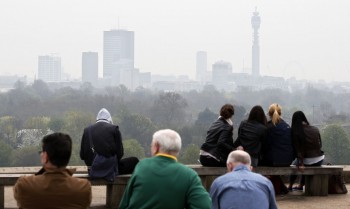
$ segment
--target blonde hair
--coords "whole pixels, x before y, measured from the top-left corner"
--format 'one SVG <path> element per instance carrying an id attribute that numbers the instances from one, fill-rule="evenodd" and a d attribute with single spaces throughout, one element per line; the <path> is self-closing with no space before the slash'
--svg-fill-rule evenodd
<path id="1" fill-rule="evenodd" d="M 268 113 L 270 117 L 273 124 L 274 125 L 276 125 L 281 119 L 281 114 L 282 108 L 279 104 L 275 103 L 273 104 L 271 104 L 269 108 L 269 112 Z"/>

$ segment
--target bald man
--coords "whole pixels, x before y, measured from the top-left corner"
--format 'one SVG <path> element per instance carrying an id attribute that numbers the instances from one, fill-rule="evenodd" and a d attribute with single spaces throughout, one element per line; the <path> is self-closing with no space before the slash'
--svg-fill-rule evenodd
<path id="1" fill-rule="evenodd" d="M 275 194 L 273 186 L 269 180 L 261 175 L 251 172 L 251 158 L 247 152 L 239 150 L 237 150 L 230 153 L 227 160 L 227 165 L 228 173 L 217 178 L 213 183 L 210 190 L 210 195 L 212 199 L 212 209 L 239 209 L 243 208 L 256 209 L 277 209 L 275 198 Z"/>

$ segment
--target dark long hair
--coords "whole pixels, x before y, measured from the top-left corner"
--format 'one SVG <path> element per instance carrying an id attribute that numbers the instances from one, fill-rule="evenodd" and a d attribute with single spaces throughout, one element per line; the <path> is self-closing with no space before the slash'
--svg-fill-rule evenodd
<path id="1" fill-rule="evenodd" d="M 256 106 L 254 106 L 251 110 L 249 114 L 248 121 L 256 121 L 264 125 L 265 126 L 267 126 L 267 121 L 266 116 L 262 107 L 258 105 Z"/>
<path id="2" fill-rule="evenodd" d="M 293 141 L 294 141 L 297 151 L 303 151 L 304 147 L 305 135 L 303 125 L 303 123 L 309 125 L 309 123 L 305 115 L 302 111 L 297 111 L 293 114 L 292 119 L 291 132 Z"/>

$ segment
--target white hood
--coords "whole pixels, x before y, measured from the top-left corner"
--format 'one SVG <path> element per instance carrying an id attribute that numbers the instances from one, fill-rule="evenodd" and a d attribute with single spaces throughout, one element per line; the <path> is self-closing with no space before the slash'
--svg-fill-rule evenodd
<path id="1" fill-rule="evenodd" d="M 96 118 L 96 122 L 106 122 L 112 124 L 113 124 L 112 118 L 108 110 L 104 108 L 102 108 L 98 113 Z"/>

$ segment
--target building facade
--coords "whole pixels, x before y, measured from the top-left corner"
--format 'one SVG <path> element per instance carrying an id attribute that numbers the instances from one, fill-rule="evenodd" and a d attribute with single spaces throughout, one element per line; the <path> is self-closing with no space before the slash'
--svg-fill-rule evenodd
<path id="1" fill-rule="evenodd" d="M 196 79 L 197 81 L 202 83 L 206 81 L 205 80 L 207 72 L 207 53 L 204 51 L 198 51 L 196 55 Z"/>
<path id="2" fill-rule="evenodd" d="M 98 53 L 96 52 L 83 52 L 82 55 L 82 81 L 83 83 L 88 82 L 90 83 L 94 86 L 96 86 L 98 82 Z"/>
<path id="3" fill-rule="evenodd" d="M 104 52 L 103 57 L 103 76 L 104 78 L 108 77 L 112 77 L 113 85 L 120 85 L 120 78 L 122 69 L 130 70 L 134 68 L 134 32 L 125 30 L 112 30 L 108 31 L 104 31 L 103 52 Z"/>
<path id="4" fill-rule="evenodd" d="M 61 58 L 57 56 L 51 55 L 46 55 L 44 56 L 39 56 L 38 59 L 38 79 L 42 80 L 46 82 L 57 82 L 61 81 L 62 72 L 61 67 Z"/>

